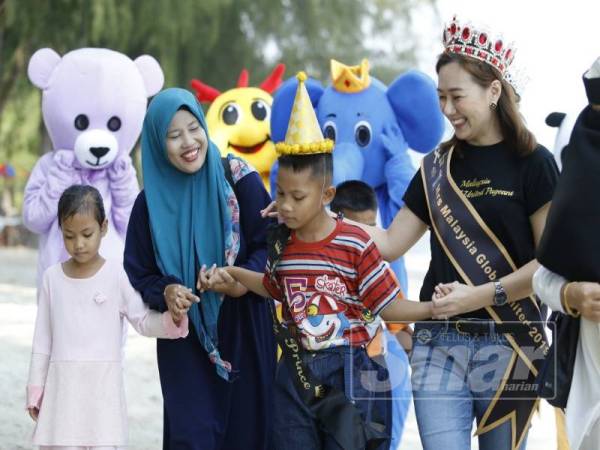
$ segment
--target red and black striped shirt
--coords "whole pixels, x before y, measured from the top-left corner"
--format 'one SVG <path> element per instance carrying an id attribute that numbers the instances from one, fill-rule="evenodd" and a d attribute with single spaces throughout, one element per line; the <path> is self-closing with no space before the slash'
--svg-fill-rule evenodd
<path id="1" fill-rule="evenodd" d="M 268 263 L 262 283 L 272 297 L 283 303 L 283 321 L 297 325 L 304 346 L 308 351 L 343 345 L 359 346 L 367 343 L 375 332 L 369 328 L 381 310 L 400 295 L 399 283 L 389 266 L 382 258 L 377 248 L 366 232 L 354 225 L 338 220 L 334 231 L 322 241 L 306 243 L 298 240 L 293 231 L 276 270 L 275 276 L 271 279 L 271 269 Z"/>

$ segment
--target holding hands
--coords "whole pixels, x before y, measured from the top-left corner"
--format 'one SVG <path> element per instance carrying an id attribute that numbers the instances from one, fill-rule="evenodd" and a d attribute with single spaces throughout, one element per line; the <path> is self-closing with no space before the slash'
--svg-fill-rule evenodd
<path id="1" fill-rule="evenodd" d="M 214 265 L 209 269 L 207 269 L 206 265 L 202 265 L 198 277 L 197 287 L 200 292 L 203 292 L 209 290 L 223 294 L 232 297 L 239 297 L 246 294 L 248 292 L 247 288 L 238 282 L 228 271 L 228 267 L 218 267 Z"/>
<path id="2" fill-rule="evenodd" d="M 178 325 L 183 318 L 187 313 L 192 304 L 200 301 L 199 297 L 193 294 L 191 289 L 179 284 L 171 284 L 166 286 L 164 292 L 164 296 L 169 312 L 170 312 L 174 322 Z"/>
<path id="3" fill-rule="evenodd" d="M 451 317 L 473 311 L 489 305 L 486 301 L 487 297 L 491 298 L 494 293 L 485 291 L 487 285 L 471 286 L 456 282 L 445 284 L 441 283 L 436 286 L 432 298 L 432 318 L 446 320 Z M 576 316 L 580 314 L 583 318 L 600 324 L 600 284 L 593 282 L 570 282 L 563 287 L 561 298 L 565 311 Z"/>
<path id="4" fill-rule="evenodd" d="M 478 286 L 471 286 L 454 281 L 453 283 L 441 283 L 436 286 L 432 298 L 432 319 L 446 320 L 451 317 L 477 310 L 487 305 L 485 301 L 486 292 L 484 292 L 486 285 Z M 490 299 L 492 294 L 490 293 Z"/>

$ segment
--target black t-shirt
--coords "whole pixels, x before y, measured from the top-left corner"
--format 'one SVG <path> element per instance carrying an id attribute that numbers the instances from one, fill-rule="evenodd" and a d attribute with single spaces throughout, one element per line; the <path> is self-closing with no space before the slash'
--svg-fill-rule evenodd
<path id="1" fill-rule="evenodd" d="M 488 146 L 473 146 L 462 142 L 461 149 L 454 151 L 450 168 L 453 179 L 472 204 L 484 221 L 504 245 L 517 267 L 523 266 L 535 257 L 534 237 L 529 219 L 537 210 L 551 200 L 558 177 L 558 170 L 553 156 L 544 146 L 539 146 L 530 154 L 524 157 L 519 157 L 502 142 Z M 420 292 L 420 301 L 430 301 L 436 284 L 463 280 L 455 269 L 437 240 L 435 234 L 431 232 L 431 261 Z M 412 180 L 403 198 L 406 206 L 418 217 L 431 228 L 431 223 L 420 169 Z M 467 314 L 463 317 L 488 318 L 482 309 Z"/>

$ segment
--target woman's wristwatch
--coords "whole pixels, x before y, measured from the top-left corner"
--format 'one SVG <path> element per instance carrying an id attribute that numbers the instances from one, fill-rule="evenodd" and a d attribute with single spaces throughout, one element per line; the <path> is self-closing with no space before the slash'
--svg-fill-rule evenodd
<path id="1" fill-rule="evenodd" d="M 502 306 L 506 304 L 508 300 L 508 297 L 506 292 L 503 286 L 500 281 L 495 281 L 494 284 L 494 293 L 493 302 L 495 306 Z"/>

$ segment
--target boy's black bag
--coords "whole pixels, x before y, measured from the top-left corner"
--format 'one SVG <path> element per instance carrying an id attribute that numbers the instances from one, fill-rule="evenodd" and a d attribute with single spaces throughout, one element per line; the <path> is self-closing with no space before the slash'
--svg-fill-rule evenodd
<path id="1" fill-rule="evenodd" d="M 555 329 L 553 332 L 553 342 L 547 359 L 539 375 L 538 382 L 539 389 L 538 393 L 540 397 L 544 398 L 553 406 L 560 408 L 566 408 L 572 381 L 579 337 L 580 327 L 580 318 L 576 318 L 559 312 L 554 312 L 549 319 L 555 323 Z"/>
<path id="2" fill-rule="evenodd" d="M 282 325 L 276 315 L 272 301 L 270 304 L 273 320 L 274 334 L 281 349 L 285 363 L 301 398 L 313 413 L 325 432 L 334 438 L 338 445 L 345 450 L 374 450 L 378 448 L 385 442 L 389 442 L 389 437 L 385 432 L 385 425 L 372 422 L 365 422 L 359 409 L 340 390 L 320 383 L 312 374 L 303 359 L 304 350 L 301 343 L 293 336 L 288 328 Z M 268 258 L 273 276 L 277 265 L 281 258 L 290 234 L 289 228 L 282 224 L 270 226 L 267 236 Z"/>

